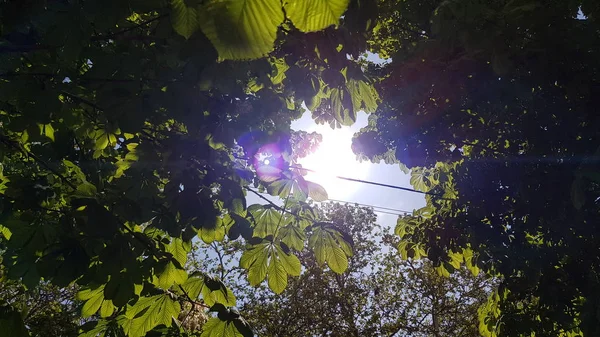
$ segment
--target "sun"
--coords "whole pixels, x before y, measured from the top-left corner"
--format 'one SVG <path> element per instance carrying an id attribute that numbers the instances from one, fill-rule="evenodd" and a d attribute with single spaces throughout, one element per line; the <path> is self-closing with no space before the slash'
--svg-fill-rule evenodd
<path id="1" fill-rule="evenodd" d="M 353 133 L 350 129 L 346 128 L 332 130 L 328 127 L 322 126 L 317 126 L 308 131 L 310 132 L 315 131 L 319 133 L 323 136 L 322 141 L 317 150 L 308 156 L 300 160 L 300 164 L 304 167 L 315 171 L 316 172 L 309 172 L 305 179 L 315 182 L 323 186 L 326 190 L 330 199 L 343 200 L 353 195 L 360 186 L 360 183 L 342 180 L 337 178 L 339 176 L 357 179 L 365 179 L 369 172 L 369 167 L 368 163 L 359 163 L 351 149 L 351 145 Z"/>

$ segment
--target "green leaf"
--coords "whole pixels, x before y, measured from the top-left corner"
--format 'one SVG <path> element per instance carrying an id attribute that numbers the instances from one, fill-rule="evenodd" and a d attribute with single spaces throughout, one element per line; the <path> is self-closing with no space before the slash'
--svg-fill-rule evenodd
<path id="1" fill-rule="evenodd" d="M 77 337 L 100 337 L 98 336 L 107 337 L 107 330 L 109 329 L 108 320 L 101 320 L 99 321 L 90 321 L 82 325 L 81 330 L 84 330 Z"/>
<path id="2" fill-rule="evenodd" d="M 0 225 L 0 233 L 5 239 L 10 240 L 12 233 L 9 228 L 6 227 L 2 225 Z"/>
<path id="3" fill-rule="evenodd" d="M 223 321 L 216 317 L 210 319 L 206 322 L 202 328 L 202 332 L 201 337 L 244 337 L 238 330 L 235 326 L 233 322 L 229 321 Z"/>
<path id="4" fill-rule="evenodd" d="M 101 307 L 103 303 L 104 299 L 104 285 L 94 289 L 85 289 L 78 292 L 77 297 L 79 300 L 86 301 L 82 308 L 82 317 L 89 317 L 95 314 Z"/>
<path id="5" fill-rule="evenodd" d="M 286 63 L 284 58 L 275 58 L 272 63 L 275 67 L 274 68 L 274 73 L 268 76 L 270 77 L 272 83 L 276 85 L 282 83 L 283 81 L 286 77 L 286 71 L 290 68 Z"/>
<path id="6" fill-rule="evenodd" d="M 316 201 L 321 202 L 328 200 L 328 195 L 325 189 L 320 185 L 316 183 L 308 181 L 306 181 L 307 185 L 308 193 L 309 197 Z"/>
<path id="7" fill-rule="evenodd" d="M 249 282 L 253 287 L 259 284 L 266 278 L 268 271 L 268 258 L 270 246 L 270 242 L 265 242 L 258 245 L 252 246 L 243 253 L 240 259 L 240 266 L 248 271 L 248 276 Z"/>
<path id="8" fill-rule="evenodd" d="M 142 297 L 132 306 L 128 308 L 125 314 L 125 319 L 122 320 L 121 324 L 126 335 L 130 337 L 140 337 L 145 336 L 147 332 L 159 325 L 163 325 L 170 327 L 173 319 L 177 319 L 179 313 L 181 309 L 179 303 L 175 301 L 167 294 L 161 294 L 150 297 Z"/>
<path id="9" fill-rule="evenodd" d="M 188 7 L 185 0 L 171 0 L 172 11 L 171 12 L 171 20 L 174 30 L 179 34 L 187 39 L 188 39 L 199 29 L 198 14 L 197 9 L 192 7 Z"/>
<path id="10" fill-rule="evenodd" d="M 343 89 L 334 88 L 330 90 L 331 107 L 332 111 L 335 118 L 340 124 L 346 126 L 350 126 L 356 122 L 356 112 L 352 104 L 350 95 L 347 90 Z"/>
<path id="11" fill-rule="evenodd" d="M 282 263 L 279 259 L 277 255 L 275 250 L 271 250 L 271 257 L 268 268 L 268 282 L 269 288 L 278 294 L 283 292 L 287 285 L 287 273 Z"/>
<path id="12" fill-rule="evenodd" d="M 282 292 L 287 285 L 287 275 L 299 276 L 301 269 L 300 260 L 294 254 L 286 254 L 280 246 L 270 242 L 263 242 L 263 243 L 253 246 L 244 252 L 240 260 L 240 266 L 248 271 L 248 278 L 251 285 L 255 286 L 259 284 L 266 278 L 268 278 L 268 284 L 271 290 L 278 294 Z"/>
<path id="13" fill-rule="evenodd" d="M 290 253 L 290 254 L 285 253 L 281 247 L 277 246 L 276 249 L 277 255 L 286 273 L 292 276 L 300 276 L 301 270 L 301 265 L 300 261 L 296 255 Z"/>
<path id="14" fill-rule="evenodd" d="M 327 262 L 332 271 L 339 274 L 343 273 L 348 267 L 348 259 L 342 248 L 336 245 L 331 238 L 330 247 L 327 248 L 328 254 Z"/>
<path id="15" fill-rule="evenodd" d="M 349 4 L 349 0 L 288 0 L 283 4 L 288 17 L 299 30 L 305 32 L 311 32 L 324 29 L 332 25 L 336 25 Z"/>
<path id="16" fill-rule="evenodd" d="M 460 253 L 450 252 L 448 255 L 450 259 L 450 260 L 449 264 L 456 269 L 459 269 L 463 260 L 463 255 Z"/>
<path id="17" fill-rule="evenodd" d="M 105 130 L 98 130 L 96 133 L 95 143 L 94 148 L 96 150 L 102 150 L 106 148 L 109 144 L 109 136 L 106 132 Z"/>
<path id="18" fill-rule="evenodd" d="M 431 189 L 433 184 L 431 179 L 431 175 L 429 170 L 419 167 L 415 167 L 411 172 L 410 184 L 418 191 L 427 192 Z"/>
<path id="19" fill-rule="evenodd" d="M 301 251 L 304 247 L 304 242 L 306 238 L 304 231 L 296 225 L 290 223 L 286 226 L 281 228 L 278 234 L 278 236 L 282 242 L 286 244 L 289 247 L 298 251 Z"/>
<path id="20" fill-rule="evenodd" d="M 213 44 L 217 51 L 221 60 L 230 60 L 253 59 L 264 56 L 273 49 L 279 25 L 284 21 L 283 13 L 280 0 L 212 0 L 201 6 L 198 12 L 200 26 L 203 32 Z"/>
<path id="21" fill-rule="evenodd" d="M 274 196 L 286 197 L 291 193 L 294 182 L 292 179 L 280 179 L 270 183 L 267 187 L 267 189 L 268 193 Z"/>
<path id="22" fill-rule="evenodd" d="M 398 250 L 403 260 L 407 260 L 408 258 L 408 253 L 410 241 L 403 240 L 399 243 L 398 248 Z"/>
<path id="23" fill-rule="evenodd" d="M 182 267 L 186 265 L 187 259 L 187 255 L 191 248 L 191 244 L 185 242 L 179 238 L 172 238 L 171 243 L 165 247 L 167 252 L 172 254 L 174 259 L 178 261 Z"/>
<path id="24" fill-rule="evenodd" d="M 232 291 L 224 285 L 221 281 L 199 273 L 198 273 L 193 276 L 188 278 L 188 279 L 182 286 L 183 290 L 193 299 L 197 299 L 201 293 L 205 303 L 207 306 L 213 306 L 214 304 L 219 303 L 225 306 L 236 306 L 236 298 Z M 216 285 L 215 289 L 210 289 L 212 288 L 206 284 L 209 282 Z"/>
<path id="25" fill-rule="evenodd" d="M 463 256 L 468 270 L 475 276 L 479 275 L 480 270 L 476 263 L 473 250 L 470 248 L 465 248 L 467 249 L 463 249 Z"/>
<path id="26" fill-rule="evenodd" d="M 222 242 L 225 236 L 226 232 L 225 225 L 222 218 L 217 217 L 215 227 L 213 228 L 205 227 L 201 227 L 198 231 L 198 235 L 205 243 L 209 244 L 215 241 Z"/>
<path id="27" fill-rule="evenodd" d="M 54 130 L 53 126 L 50 124 L 38 124 L 41 130 L 41 134 L 44 135 L 53 141 L 55 141 Z"/>
<path id="28" fill-rule="evenodd" d="M 164 268 L 158 274 L 153 283 L 157 286 L 164 289 L 169 289 L 171 286 L 183 284 L 187 280 L 188 276 L 186 271 L 177 267 L 171 262 L 167 262 Z"/>
<path id="29" fill-rule="evenodd" d="M 88 182 L 83 182 L 77 186 L 77 190 L 75 192 L 74 196 L 78 198 L 93 198 L 96 196 L 97 192 L 96 186 Z"/>
<path id="30" fill-rule="evenodd" d="M 111 316 L 114 312 L 116 308 L 115 307 L 113 304 L 112 300 L 104 300 L 100 308 L 100 315 L 103 319 L 104 318 Z"/>
<path id="31" fill-rule="evenodd" d="M 309 240 L 309 247 L 314 250 L 317 261 L 320 265 L 327 263 L 331 270 L 337 273 L 342 273 L 348 268 L 348 260 L 350 246 L 346 243 L 335 229 L 327 228 L 321 225 L 316 227 L 315 228 Z"/>
<path id="32" fill-rule="evenodd" d="M 435 267 L 436 272 L 437 270 L 438 275 L 445 277 L 450 277 L 450 273 L 444 265 L 444 264 L 439 265 L 441 266 Z"/>
<path id="33" fill-rule="evenodd" d="M 274 235 L 277 230 L 277 226 L 284 226 L 287 219 L 282 219 L 282 213 L 274 208 L 263 207 L 260 205 L 251 205 L 248 209 L 253 216 L 255 220 L 256 226 L 254 230 L 254 237 L 264 238 L 270 235 Z"/>

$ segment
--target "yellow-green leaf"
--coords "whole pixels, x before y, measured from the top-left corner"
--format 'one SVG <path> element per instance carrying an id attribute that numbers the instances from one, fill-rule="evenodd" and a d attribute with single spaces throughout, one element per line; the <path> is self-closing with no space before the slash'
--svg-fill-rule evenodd
<path id="1" fill-rule="evenodd" d="M 277 255 L 283 267 L 287 274 L 294 276 L 299 276 L 301 272 L 301 265 L 300 261 L 296 255 L 292 254 L 287 254 L 283 251 L 281 247 L 277 247 Z"/>
<path id="2" fill-rule="evenodd" d="M 250 248 L 243 253 L 239 263 L 241 267 L 248 270 L 248 275 L 249 283 L 253 286 L 260 284 L 265 278 L 267 274 L 268 264 L 269 243 L 265 242 Z"/>
<path id="3" fill-rule="evenodd" d="M 316 201 L 322 202 L 328 200 L 328 195 L 325 189 L 320 185 L 316 183 L 308 181 L 306 181 L 308 192 L 309 197 Z"/>
<path id="4" fill-rule="evenodd" d="M 216 317 L 210 319 L 206 322 L 202 328 L 202 332 L 201 337 L 242 337 L 242 334 L 240 334 L 233 323 L 227 321 L 223 321 Z"/>
<path id="5" fill-rule="evenodd" d="M 174 30 L 179 34 L 188 39 L 197 31 L 199 27 L 198 18 L 198 13 L 196 7 L 187 7 L 185 0 L 172 0 L 171 3 L 172 8 L 171 15 L 171 20 Z"/>
<path id="6" fill-rule="evenodd" d="M 180 311 L 180 306 L 178 302 L 171 299 L 170 294 L 161 294 L 150 297 L 145 297 L 141 298 L 132 306 L 128 308 L 124 318 L 121 322 L 125 335 L 132 337 L 140 337 L 145 336 L 147 332 L 159 325 L 171 326 L 172 320 L 177 318 Z"/>
<path id="7" fill-rule="evenodd" d="M 187 261 L 187 255 L 191 248 L 190 244 L 185 242 L 179 238 L 173 238 L 170 244 L 166 246 L 166 251 L 172 254 L 174 259 L 179 262 L 181 266 L 184 266 Z"/>
<path id="8" fill-rule="evenodd" d="M 288 0 L 284 2 L 284 7 L 289 18 L 300 31 L 307 32 L 311 32 L 321 30 L 338 23 L 341 16 L 347 8 L 350 0 Z"/>
<path id="9" fill-rule="evenodd" d="M 284 21 L 283 11 L 279 0 L 209 0 L 198 9 L 199 21 L 200 28 L 213 44 L 217 51 L 221 60 L 255 59 L 265 55 L 273 49 L 279 25 Z"/>
<path id="10" fill-rule="evenodd" d="M 167 289 L 174 285 L 178 285 L 182 284 L 186 281 L 188 276 L 186 271 L 182 269 L 177 268 L 172 262 L 168 262 L 155 280 L 154 284 L 164 289 Z"/>
<path id="11" fill-rule="evenodd" d="M 332 244 L 331 248 L 328 250 L 329 254 L 327 263 L 331 270 L 339 274 L 343 273 L 348 267 L 348 258 L 344 252 L 341 248 L 337 246 Z"/>
<path id="12" fill-rule="evenodd" d="M 283 292 L 287 285 L 287 273 L 282 263 L 279 259 L 274 251 L 272 251 L 271 257 L 268 268 L 268 282 L 269 288 L 278 294 Z"/>
<path id="13" fill-rule="evenodd" d="M 82 308 L 82 317 L 89 317 L 95 314 L 100 308 L 104 300 L 104 285 L 103 285 L 95 289 L 85 289 L 78 292 L 77 299 L 86 301 Z"/>
<path id="14" fill-rule="evenodd" d="M 274 235 L 276 231 L 278 226 L 284 226 L 287 221 L 283 221 L 281 212 L 273 208 L 266 208 L 259 205 L 251 205 L 248 209 L 254 218 L 256 225 L 253 236 L 263 238 L 270 235 Z"/>
<path id="15" fill-rule="evenodd" d="M 107 299 L 103 301 L 100 310 L 100 316 L 104 318 L 111 316 L 114 312 L 115 311 L 115 307 L 113 304 L 112 300 L 109 300 Z"/>
<path id="16" fill-rule="evenodd" d="M 96 196 L 97 191 L 96 187 L 92 184 L 88 182 L 83 182 L 77 186 L 77 190 L 75 192 L 75 196 L 79 198 L 92 198 Z"/>
<path id="17" fill-rule="evenodd" d="M 460 253 L 450 252 L 448 255 L 450 259 L 449 264 L 456 269 L 459 269 L 463 260 L 463 255 Z"/>

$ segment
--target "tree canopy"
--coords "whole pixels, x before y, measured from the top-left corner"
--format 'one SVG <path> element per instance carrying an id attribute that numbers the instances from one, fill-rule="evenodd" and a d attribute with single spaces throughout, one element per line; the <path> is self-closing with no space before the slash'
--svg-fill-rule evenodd
<path id="1" fill-rule="evenodd" d="M 306 199 L 326 200 L 324 188 L 305 180 L 295 161 L 314 143 L 310 134 L 290 134 L 289 122 L 303 114 L 303 104 L 316 108 L 323 100 L 334 106 L 333 112 L 321 119 L 333 123 L 351 124 L 360 108 L 375 110 L 377 96 L 371 82 L 346 55 L 359 53 L 357 47 L 343 41 L 364 39 L 367 21 L 358 7 L 344 16 L 349 28 L 335 28 L 349 1 L 206 1 L 71 1 L 0 1 L 0 45 L 1 203 L 2 254 L 7 276 L 33 288 L 42 279 L 60 287 L 78 284 L 83 317 L 93 317 L 82 327 L 85 336 L 109 335 L 143 336 L 161 327 L 172 329 L 184 305 L 202 305 L 219 313 L 204 326 L 203 336 L 236 335 L 252 336 L 251 327 L 231 308 L 235 304 L 223 282 L 200 273 L 188 273 L 184 268 L 193 238 L 209 242 L 241 238 L 248 248 L 240 260 L 253 286 L 266 280 L 273 291 L 282 292 L 289 276 L 299 275 L 302 266 L 294 252 L 309 244 L 320 261 L 339 273 L 345 270 L 352 251 L 344 233 L 319 220 L 304 203 Z M 246 206 L 246 193 L 268 192 L 286 199 L 285 205 Z M 22 335 L 23 323 L 15 320 L 13 335 Z"/>
<path id="2" fill-rule="evenodd" d="M 239 262 L 252 286 L 266 284 L 275 294 L 284 292 L 290 278 L 302 274 L 301 253 L 307 247 L 317 263 L 341 275 L 349 266 L 353 237 L 314 210 L 310 202 L 328 199 L 323 187 L 307 180 L 298 160 L 318 144 L 318 135 L 291 132 L 289 124 L 308 108 L 316 122 L 338 127 L 355 123 L 358 110 L 370 113 L 369 124 L 354 138 L 353 149 L 361 159 L 398 164 L 400 173 L 410 171 L 413 188 L 426 194 L 427 206 L 397 220 L 398 251 L 405 260 L 427 257 L 444 277 L 465 265 L 473 274 L 482 272 L 501 279 L 500 287 L 481 309 L 481 333 L 487 336 L 594 336 L 600 334 L 599 259 L 599 121 L 596 111 L 599 87 L 600 7 L 594 0 L 426 0 L 283 0 L 0 0 L 0 246 L 5 278 L 18 281 L 29 289 L 47 283 L 60 288 L 78 286 L 78 300 L 82 302 L 82 336 L 151 336 L 185 331 L 178 323 L 183 311 L 202 306 L 215 314 L 203 326 L 202 336 L 253 336 L 253 331 L 237 310 L 226 280 L 185 268 L 194 240 L 218 244 L 227 238 L 244 247 Z M 15 307 L 1 303 L 0 320 L 11 336 L 26 336 L 28 327 Z M 282 204 L 246 205 L 247 194 L 280 196 Z M 389 61 L 378 66 L 363 59 L 367 50 Z"/>
<path id="3" fill-rule="evenodd" d="M 390 157 L 411 169 L 411 182 L 416 189 L 429 193 L 426 207 L 409 216 L 399 219 L 396 231 L 402 238 L 399 249 L 408 256 L 426 255 L 438 265 L 442 273 L 452 272 L 454 261 L 502 277 L 503 281 L 486 320 L 489 335 L 523 336 L 536 335 L 578 335 L 593 336 L 599 333 L 597 283 L 599 236 L 598 232 L 600 187 L 598 178 L 599 128 L 597 115 L 600 35 L 597 21 L 599 6 L 588 1 L 433 1 L 420 3 L 385 1 L 383 26 L 372 43 L 374 50 L 393 58 L 383 69 L 387 75 L 377 86 L 383 102 L 353 143 L 354 150 L 366 158 L 377 161 Z M 388 32 L 396 39 L 386 39 Z"/>

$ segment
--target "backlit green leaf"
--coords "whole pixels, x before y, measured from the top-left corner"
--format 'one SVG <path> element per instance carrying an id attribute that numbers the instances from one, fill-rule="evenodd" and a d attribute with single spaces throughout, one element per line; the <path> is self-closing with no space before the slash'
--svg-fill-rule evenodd
<path id="1" fill-rule="evenodd" d="M 302 250 L 304 246 L 304 242 L 306 238 L 304 231 L 296 225 L 292 224 L 288 224 L 287 226 L 281 228 L 278 234 L 278 236 L 289 248 L 294 249 L 298 251 Z"/>
<path id="2" fill-rule="evenodd" d="M 180 306 L 178 302 L 173 300 L 168 294 L 162 294 L 149 297 L 145 297 L 141 298 L 132 306 L 128 308 L 125 314 L 126 319 L 122 320 L 122 326 L 126 335 L 132 337 L 140 337 L 145 336 L 147 332 L 151 330 L 155 327 L 162 324 L 166 326 L 171 326 L 172 319 L 176 319 L 180 311 Z"/>
<path id="3" fill-rule="evenodd" d="M 269 242 L 265 242 L 251 247 L 244 252 L 240 260 L 240 267 L 248 270 L 248 277 L 250 284 L 254 286 L 260 284 L 265 278 L 267 274 L 268 264 L 268 259 L 270 244 Z"/>
<path id="4" fill-rule="evenodd" d="M 209 39 L 217 50 L 221 60 L 255 59 L 265 55 L 273 49 L 278 27 L 282 23 L 284 18 L 280 0 L 209 0 L 198 9 L 200 28 Z"/>
<path id="5" fill-rule="evenodd" d="M 187 255 L 191 248 L 191 246 L 189 243 L 185 243 L 182 239 L 178 238 L 172 238 L 171 243 L 166 246 L 166 251 L 172 254 L 174 259 L 179 262 L 181 266 L 184 266 L 187 261 Z"/>
<path id="6" fill-rule="evenodd" d="M 171 20 L 174 30 L 179 34 L 188 39 L 196 32 L 199 27 L 197 9 L 193 7 L 188 7 L 185 0 L 171 0 L 172 9 L 171 16 Z"/>
<path id="7" fill-rule="evenodd" d="M 310 32 L 324 29 L 332 25 L 336 25 L 349 4 L 349 0 L 286 0 L 284 5 L 287 15 L 296 27 L 303 32 Z"/>
<path id="8" fill-rule="evenodd" d="M 279 259 L 275 251 L 271 251 L 271 257 L 268 268 L 268 284 L 270 289 L 279 295 L 286 288 L 287 284 L 287 273 L 282 263 Z"/>
<path id="9" fill-rule="evenodd" d="M 79 300 L 86 301 L 82 308 L 82 317 L 89 317 L 95 314 L 100 308 L 104 300 L 104 285 L 97 288 L 93 289 L 85 289 L 78 292 L 77 297 Z"/>
<path id="10" fill-rule="evenodd" d="M 206 322 L 202 328 L 202 332 L 201 337 L 244 337 L 241 333 L 240 334 L 233 323 L 228 321 L 223 321 L 216 317 L 210 319 Z"/>
<path id="11" fill-rule="evenodd" d="M 164 289 L 167 289 L 174 285 L 178 285 L 182 284 L 186 281 L 188 276 L 186 271 L 177 267 L 171 262 L 167 262 L 164 268 L 158 273 L 158 277 L 155 278 L 154 284 Z"/>
<path id="12" fill-rule="evenodd" d="M 266 208 L 259 205 L 251 205 L 248 209 L 253 216 L 255 220 L 256 226 L 254 230 L 254 236 L 257 237 L 263 238 L 270 235 L 274 235 L 276 231 L 278 226 L 284 226 L 287 219 L 282 219 L 282 215 L 281 212 L 274 208 Z"/>
<path id="13" fill-rule="evenodd" d="M 322 202 L 328 200 L 328 195 L 325 189 L 320 185 L 316 183 L 308 181 L 306 181 L 307 185 L 308 193 L 309 197 L 316 201 Z"/>

